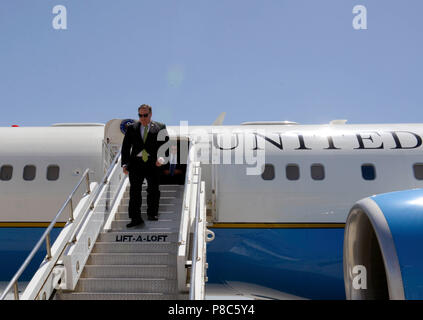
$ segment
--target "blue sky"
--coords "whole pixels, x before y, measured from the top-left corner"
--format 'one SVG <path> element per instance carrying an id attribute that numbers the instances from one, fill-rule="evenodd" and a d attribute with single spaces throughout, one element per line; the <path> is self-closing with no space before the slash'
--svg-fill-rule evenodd
<path id="1" fill-rule="evenodd" d="M 423 94 L 422 85 L 423 63 L 423 2 L 419 0 L 392 1 L 368 0 L 225 0 L 146 1 L 142 0 L 1 0 L 0 8 L 0 125 L 44 126 L 59 122 L 105 122 L 114 118 L 135 118 L 139 104 L 148 103 L 153 107 L 153 119 L 175 126 L 184 119 L 193 125 L 209 125 L 223 111 L 227 112 L 224 124 L 238 124 L 244 121 L 265 120 L 289 120 L 307 124 L 328 122 L 333 119 L 347 119 L 352 123 L 421 122 L 423 118 Z M 367 8 L 368 30 L 354 30 L 352 26 L 353 15 L 352 10 L 355 5 L 363 5 Z M 52 8 L 63 4 L 67 9 L 67 30 L 54 30 Z"/>

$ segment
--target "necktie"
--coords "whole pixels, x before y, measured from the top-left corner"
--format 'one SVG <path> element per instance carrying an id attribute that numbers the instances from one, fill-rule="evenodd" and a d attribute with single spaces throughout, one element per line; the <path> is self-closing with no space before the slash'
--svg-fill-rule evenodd
<path id="1" fill-rule="evenodd" d="M 146 150 L 144 148 L 142 151 L 142 159 L 145 163 L 148 159 L 148 154 Z M 144 131 L 143 140 L 145 144 L 146 140 L 148 132 L 148 126 L 145 126 Z"/>

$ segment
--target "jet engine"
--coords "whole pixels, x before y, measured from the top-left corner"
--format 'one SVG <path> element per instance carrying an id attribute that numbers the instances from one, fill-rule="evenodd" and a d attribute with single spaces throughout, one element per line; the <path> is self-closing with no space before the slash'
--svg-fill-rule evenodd
<path id="1" fill-rule="evenodd" d="M 392 299 L 396 300 L 411 299 L 423 299 L 423 189 L 414 189 L 377 195 L 358 201 L 350 211 L 345 225 L 343 256 L 344 280 L 347 299 L 369 300 L 376 299 Z"/>

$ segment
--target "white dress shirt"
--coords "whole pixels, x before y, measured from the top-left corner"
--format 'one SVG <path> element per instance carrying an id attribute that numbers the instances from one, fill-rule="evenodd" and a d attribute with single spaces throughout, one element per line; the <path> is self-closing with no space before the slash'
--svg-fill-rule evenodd
<path id="1" fill-rule="evenodd" d="M 141 135 L 142 139 L 144 139 L 144 134 L 145 126 L 142 125 L 142 123 L 140 127 Z M 148 126 L 147 132 L 149 132 L 151 126 L 151 122 L 149 124 L 148 122 L 147 128 Z"/>

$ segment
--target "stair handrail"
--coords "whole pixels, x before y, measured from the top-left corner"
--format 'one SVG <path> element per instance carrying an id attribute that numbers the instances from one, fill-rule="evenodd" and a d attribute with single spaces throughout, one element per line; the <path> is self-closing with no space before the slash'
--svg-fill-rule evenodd
<path id="1" fill-rule="evenodd" d="M 11 280 L 6 288 L 1 295 L 0 300 L 4 300 L 7 294 L 8 294 L 12 287 L 14 287 L 14 296 L 15 300 L 19 300 L 18 285 L 18 280 L 42 245 L 45 240 L 46 244 L 47 254 L 47 259 L 51 259 L 51 252 L 50 233 L 54 226 L 66 207 L 70 204 L 71 205 L 70 216 L 68 221 L 71 222 L 74 220 L 73 213 L 73 205 L 72 200 L 74 195 L 84 180 L 86 180 L 87 186 L 86 195 L 91 193 L 90 187 L 89 172 L 89 168 L 87 168 L 78 182 L 75 186 L 63 205 L 62 206 L 43 234 L 24 262 Z"/>
<path id="2" fill-rule="evenodd" d="M 184 292 L 189 291 L 189 299 L 204 299 L 204 274 L 200 268 L 205 268 L 204 247 L 199 242 L 200 236 L 204 236 L 200 228 L 205 228 L 205 219 L 204 182 L 201 181 L 201 169 L 200 162 L 196 160 L 196 156 L 197 148 L 194 142 L 190 148 L 188 154 L 187 170 L 185 178 L 185 187 L 184 191 L 180 225 L 178 239 L 177 267 L 178 281 L 178 287 L 180 292 Z M 188 276 L 188 267 L 192 271 Z M 200 284 L 196 281 L 203 281 Z M 192 239 L 189 235 L 192 234 Z M 205 237 L 203 242 L 205 243 Z"/>
<path id="3" fill-rule="evenodd" d="M 110 165 L 107 171 L 101 181 L 99 186 L 96 189 L 93 197 L 90 201 L 90 208 L 92 211 L 95 202 L 97 201 L 98 197 L 99 197 L 103 187 L 108 183 L 110 176 L 114 169 L 116 165 L 117 165 L 121 158 L 121 151 L 119 151 L 115 156 Z M 86 217 L 84 217 L 79 225 L 82 225 L 85 220 Z M 113 206 L 116 200 L 114 197 L 112 205 L 110 206 Z M 91 210 L 87 210 L 85 214 L 86 215 Z"/>
<path id="4" fill-rule="evenodd" d="M 181 215 L 181 221 L 179 231 L 178 240 L 178 244 L 181 245 L 186 245 L 186 241 L 187 235 L 182 232 L 184 228 L 184 222 L 185 224 L 184 217 L 185 213 L 189 207 L 190 197 L 190 193 L 192 185 L 192 177 L 194 174 L 194 161 L 191 160 L 191 155 L 194 151 L 194 145 L 192 145 L 190 149 L 189 148 L 187 163 L 187 170 L 186 172 L 184 185 L 185 187 L 183 198 L 183 205 Z"/>
<path id="5" fill-rule="evenodd" d="M 187 169 L 185 177 L 184 189 L 180 223 L 178 238 L 177 261 L 177 270 L 178 288 L 180 292 L 187 292 L 187 280 L 188 275 L 187 270 L 187 266 L 189 250 L 189 240 L 191 213 L 191 207 L 193 187 L 195 185 L 194 181 L 195 169 L 195 163 L 192 156 L 194 152 L 194 143 L 189 148 L 187 160 Z"/>
<path id="6" fill-rule="evenodd" d="M 197 172 L 198 182 L 196 198 L 196 208 L 195 212 L 194 231 L 192 240 L 193 242 L 192 249 L 191 272 L 190 283 L 189 300 L 199 299 L 199 295 L 195 288 L 196 275 L 198 271 L 196 266 L 196 262 L 199 258 L 198 253 L 198 231 L 200 220 L 200 207 L 201 185 L 201 167 L 198 167 L 198 174 Z M 201 299 L 201 294 L 200 297 Z"/>
<path id="7" fill-rule="evenodd" d="M 123 174 L 119 166 L 121 158 L 121 150 L 115 156 L 107 172 L 96 189 L 95 195 L 89 201 L 89 208 L 85 210 L 79 223 L 73 232 L 73 236 L 74 241 L 70 244 L 68 251 L 63 254 L 63 262 L 66 273 L 64 284 L 60 285 L 60 289 L 73 290 L 81 274 L 74 267 L 81 270 L 85 267 L 86 260 L 93 246 L 90 239 L 96 239 L 99 231 L 103 230 L 111 214 L 117 209 L 116 205 L 119 197 L 122 196 L 121 190 L 124 183 L 129 178 Z M 88 250 L 82 255 L 81 260 L 77 262 L 78 268 L 73 264 L 73 254 L 68 253 L 73 250 L 87 249 L 86 244 L 88 244 Z M 116 188 L 113 192 L 109 189 L 115 182 L 115 178 L 121 181 L 117 184 L 115 184 Z M 99 219 L 97 214 L 103 214 L 103 218 Z M 110 192 L 115 194 L 110 198 Z M 93 222 L 96 226 L 93 228 Z M 87 243 L 83 242 L 87 239 Z M 81 249 L 76 249 L 78 247 Z"/>
<path id="8" fill-rule="evenodd" d="M 70 218 L 66 224 L 74 222 L 73 211 L 73 202 L 72 200 L 74 195 L 84 180 L 85 178 L 87 185 L 86 194 L 91 194 L 89 172 L 89 167 L 84 172 L 81 178 L 75 186 L 63 205 L 49 225 L 22 265 L 18 270 L 0 297 L 0 300 L 4 300 L 13 286 L 14 290 L 14 299 L 19 301 L 18 280 L 40 248 L 43 242 L 46 241 L 47 255 L 46 260 L 51 259 L 51 253 L 50 232 L 65 209 L 69 204 L 71 205 Z M 93 205 L 98 198 L 102 189 L 107 182 L 115 166 L 119 162 L 121 155 L 121 150 L 115 156 L 102 180 L 100 185 L 96 187 L 90 201 L 89 209 L 83 214 L 85 215 L 93 209 Z M 78 225 L 80 225 L 85 221 L 85 217 L 83 217 Z"/>

